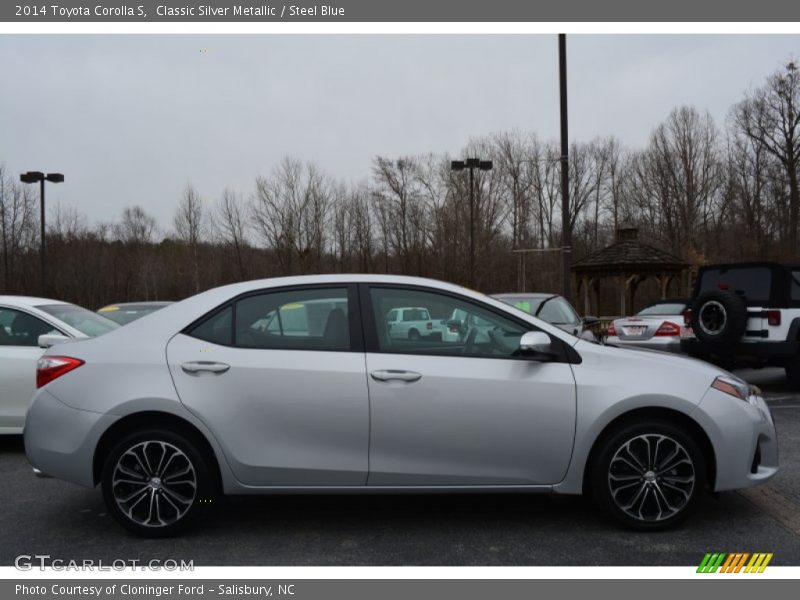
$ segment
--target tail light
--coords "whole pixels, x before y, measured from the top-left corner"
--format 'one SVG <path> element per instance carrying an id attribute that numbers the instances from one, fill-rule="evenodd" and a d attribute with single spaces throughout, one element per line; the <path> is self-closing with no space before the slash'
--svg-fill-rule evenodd
<path id="1" fill-rule="evenodd" d="M 459 333 L 459 327 L 457 326 L 451 325 L 449 326 L 448 327 L 448 331 L 451 333 Z"/>
<path id="2" fill-rule="evenodd" d="M 433 323 L 429 321 L 426 325 L 427 330 L 432 330 L 433 328 Z"/>
<path id="3" fill-rule="evenodd" d="M 37 389 L 44 386 L 65 374 L 75 369 L 84 364 L 83 360 L 65 356 L 44 356 L 37 361 L 36 383 Z"/>
<path id="4" fill-rule="evenodd" d="M 610 324 L 607 330 L 607 336 L 616 336 L 617 334 L 614 324 L 612 324 L 614 323 Z"/>
<path id="5" fill-rule="evenodd" d="M 767 320 L 769 326 L 779 326 L 781 323 L 781 312 L 778 310 L 767 310 Z"/>
<path id="6" fill-rule="evenodd" d="M 692 313 L 691 309 L 688 309 L 683 312 L 684 325 L 686 326 L 690 326 L 691 324 L 692 317 Z"/>
<path id="7" fill-rule="evenodd" d="M 654 334 L 655 336 L 664 337 L 679 336 L 681 330 L 680 326 L 674 323 L 665 320 L 662 324 Z"/>

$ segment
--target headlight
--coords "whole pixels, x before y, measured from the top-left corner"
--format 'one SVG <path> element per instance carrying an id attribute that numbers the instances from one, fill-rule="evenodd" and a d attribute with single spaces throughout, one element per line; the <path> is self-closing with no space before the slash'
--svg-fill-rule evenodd
<path id="1" fill-rule="evenodd" d="M 749 402 L 751 394 L 751 388 L 749 384 L 735 378 L 724 376 L 719 376 L 714 381 L 711 386 L 713 388 L 742 400 Z"/>

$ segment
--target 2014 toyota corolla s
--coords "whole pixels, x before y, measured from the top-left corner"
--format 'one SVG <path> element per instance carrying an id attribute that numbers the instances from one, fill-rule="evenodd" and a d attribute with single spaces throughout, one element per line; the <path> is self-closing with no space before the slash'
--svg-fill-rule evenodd
<path id="1" fill-rule="evenodd" d="M 40 360 L 37 375 L 38 390 L 27 414 L 24 443 L 30 461 L 41 473 L 90 487 L 100 485 L 110 512 L 126 527 L 145 536 L 170 536 L 195 518 L 216 494 L 507 491 L 590 493 L 612 515 L 626 525 L 648 529 L 667 527 L 684 518 L 703 492 L 736 489 L 763 483 L 778 471 L 777 441 L 771 414 L 757 389 L 711 365 L 675 356 L 605 346 L 580 339 L 497 300 L 457 286 L 425 279 L 366 275 L 330 275 L 259 280 L 217 288 L 172 305 L 100 338 L 54 346 Z M 442 328 L 425 336 L 393 336 L 389 313 L 407 306 L 423 307 Z M 440 334 L 454 310 L 471 315 L 481 324 L 456 340 Z"/>

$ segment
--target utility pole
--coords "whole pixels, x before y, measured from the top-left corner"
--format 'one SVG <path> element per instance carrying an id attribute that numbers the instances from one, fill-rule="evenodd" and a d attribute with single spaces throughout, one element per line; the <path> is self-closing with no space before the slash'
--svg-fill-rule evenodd
<path id="1" fill-rule="evenodd" d="M 559 48 L 559 76 L 560 98 L 561 160 L 562 227 L 563 267 L 563 296 L 571 302 L 571 233 L 569 193 L 569 149 L 567 103 L 567 74 L 566 51 L 566 34 L 558 34 Z"/>

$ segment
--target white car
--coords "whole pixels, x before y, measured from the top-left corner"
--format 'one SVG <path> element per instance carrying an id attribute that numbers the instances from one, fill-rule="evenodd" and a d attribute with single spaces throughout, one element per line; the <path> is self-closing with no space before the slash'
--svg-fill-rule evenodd
<path id="1" fill-rule="evenodd" d="M 53 336 L 50 341 L 92 337 L 117 328 L 117 324 L 93 312 L 72 304 L 50 299 L 18 296 L 0 296 L 0 434 L 20 434 L 23 430 L 25 413 L 36 387 L 36 364 L 44 350 L 39 344 L 39 337 L 43 335 Z"/>

